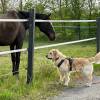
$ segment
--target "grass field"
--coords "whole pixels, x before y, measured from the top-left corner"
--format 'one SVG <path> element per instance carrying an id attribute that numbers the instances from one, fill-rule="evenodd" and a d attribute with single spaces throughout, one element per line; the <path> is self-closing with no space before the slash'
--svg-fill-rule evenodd
<path id="1" fill-rule="evenodd" d="M 45 56 L 51 48 L 47 48 L 45 49 L 36 50 L 35 52 L 34 63 L 34 79 L 32 84 L 28 85 L 26 83 L 26 78 L 27 58 L 27 53 L 22 53 L 21 57 L 20 72 L 20 76 L 19 80 L 16 80 L 16 77 L 13 77 L 11 71 L 12 69 L 11 64 L 10 55 L 5 55 L 0 57 L 0 100 L 47 100 L 47 97 L 55 95 L 59 93 L 64 87 L 58 84 L 57 81 L 59 79 L 58 74 L 56 67 L 54 67 L 53 63 L 45 58 Z M 96 53 L 96 48 L 95 41 L 90 41 L 92 42 L 87 42 L 70 45 L 66 45 L 57 47 L 54 47 L 58 49 L 62 52 L 67 56 L 70 57 L 90 57 L 95 55 Z M 99 65 L 94 65 L 95 73 L 96 75 L 100 75 L 100 69 Z M 2 48 L 1 46 L 0 49 L 1 50 L 7 50 L 8 48 L 6 47 Z M 42 45 L 46 43 L 40 43 L 36 42 L 36 45 Z M 8 74 L 9 72 L 9 75 L 5 76 L 5 74 Z M 24 48 L 26 45 L 25 43 Z M 70 87 L 71 89 L 71 86 Z"/>

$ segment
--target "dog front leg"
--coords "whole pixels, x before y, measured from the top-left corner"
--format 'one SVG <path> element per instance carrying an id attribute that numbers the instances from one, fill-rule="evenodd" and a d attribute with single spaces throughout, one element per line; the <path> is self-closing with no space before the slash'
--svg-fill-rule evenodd
<path id="1" fill-rule="evenodd" d="M 92 74 L 91 74 L 87 76 L 87 81 L 86 86 L 90 87 L 92 84 L 92 78 L 93 80 Z"/>
<path id="2" fill-rule="evenodd" d="M 60 82 L 63 82 L 63 77 L 64 76 L 60 75 Z"/>
<path id="3" fill-rule="evenodd" d="M 68 86 L 69 80 L 70 82 L 70 73 L 67 73 L 67 77 L 66 74 L 64 80 L 64 85 L 67 86 Z"/>
<path id="4" fill-rule="evenodd" d="M 64 80 L 64 73 L 60 73 L 60 83 L 62 84 Z"/>

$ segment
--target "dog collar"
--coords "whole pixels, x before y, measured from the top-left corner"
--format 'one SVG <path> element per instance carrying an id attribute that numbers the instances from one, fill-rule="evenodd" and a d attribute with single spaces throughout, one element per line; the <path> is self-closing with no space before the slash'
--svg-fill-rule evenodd
<path id="1" fill-rule="evenodd" d="M 58 68 L 61 66 L 65 59 L 63 59 L 58 63 L 57 67 L 58 65 Z"/>

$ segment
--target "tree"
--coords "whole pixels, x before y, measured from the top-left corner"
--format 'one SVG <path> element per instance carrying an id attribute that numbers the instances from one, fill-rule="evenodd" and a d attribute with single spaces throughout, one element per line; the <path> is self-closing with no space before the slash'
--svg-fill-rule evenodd
<path id="1" fill-rule="evenodd" d="M 2 7 L 2 12 L 5 13 L 7 9 L 7 6 L 8 0 L 1 0 L 1 7 L 2 5 L 1 9 Z"/>
<path id="2" fill-rule="evenodd" d="M 95 2 L 97 1 L 93 0 L 88 0 L 88 6 L 89 12 L 88 19 L 91 20 L 92 18 L 92 14 L 95 7 Z M 89 27 L 89 34 L 91 34 L 91 23 L 88 23 Z"/>
<path id="3" fill-rule="evenodd" d="M 23 0 L 20 0 L 20 2 L 19 6 L 20 10 L 23 10 Z"/>
<path id="4" fill-rule="evenodd" d="M 24 11 L 25 10 L 29 10 L 33 8 L 34 6 L 34 4 L 32 0 L 26 0 L 24 5 L 23 6 Z"/>
<path id="5" fill-rule="evenodd" d="M 82 12 L 84 7 L 85 1 L 86 0 L 70 0 L 70 9 L 71 7 L 70 13 L 71 19 L 81 20 L 79 19 L 81 19 L 81 15 L 84 13 Z M 78 34 L 79 37 L 77 38 L 81 39 L 80 34 L 80 23 L 74 23 L 74 25 L 78 28 L 75 29 L 75 33 L 79 33 Z"/>

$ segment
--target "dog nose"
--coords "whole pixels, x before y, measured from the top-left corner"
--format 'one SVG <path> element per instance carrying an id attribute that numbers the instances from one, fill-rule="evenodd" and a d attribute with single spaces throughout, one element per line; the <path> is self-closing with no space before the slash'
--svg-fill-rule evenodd
<path id="1" fill-rule="evenodd" d="M 48 58 L 48 55 L 46 55 L 46 58 Z"/>

